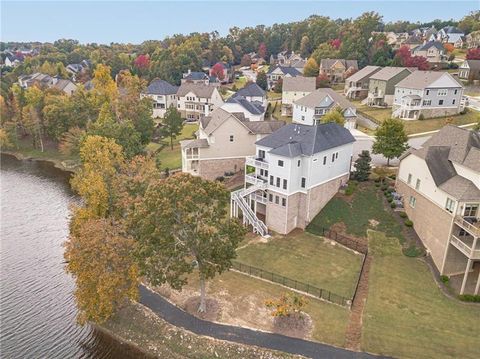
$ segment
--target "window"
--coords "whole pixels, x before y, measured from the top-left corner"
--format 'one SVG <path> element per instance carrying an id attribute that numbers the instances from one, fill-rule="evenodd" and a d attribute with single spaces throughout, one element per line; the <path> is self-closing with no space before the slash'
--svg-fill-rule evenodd
<path id="1" fill-rule="evenodd" d="M 416 181 L 415 189 L 418 190 L 419 190 L 421 182 L 420 178 L 419 180 L 418 178 Z"/>
<path id="2" fill-rule="evenodd" d="M 335 158 L 335 153 L 333 153 L 332 156 L 331 162 L 334 162 Z"/>
<path id="3" fill-rule="evenodd" d="M 284 165 L 284 161 L 282 160 L 278 160 L 278 165 L 279 167 L 283 167 Z"/>
<path id="4" fill-rule="evenodd" d="M 279 204 L 279 196 L 275 196 L 275 204 Z"/>
<path id="5" fill-rule="evenodd" d="M 437 90 L 437 96 L 446 96 L 448 91 L 447 89 L 441 89 Z"/>
<path id="6" fill-rule="evenodd" d="M 427 89 L 426 91 L 426 95 L 429 95 L 429 90 Z"/>
<path id="7" fill-rule="evenodd" d="M 452 101 L 453 106 L 455 104 L 456 100 L 454 98 Z"/>
<path id="8" fill-rule="evenodd" d="M 449 198 L 447 198 L 445 208 L 448 212 L 453 213 L 455 205 L 455 201 Z"/>
<path id="9" fill-rule="evenodd" d="M 276 179 L 276 186 L 279 187 L 280 187 L 280 182 L 281 180 L 278 176 Z"/>
<path id="10" fill-rule="evenodd" d="M 285 207 L 286 207 L 286 198 L 282 198 L 282 206 Z"/>
<path id="11" fill-rule="evenodd" d="M 464 217 L 476 217 L 477 215 L 478 210 L 479 206 L 478 204 L 466 204 L 465 207 L 464 213 Z"/>
<path id="12" fill-rule="evenodd" d="M 423 103 L 424 106 L 430 106 L 431 104 L 431 100 L 424 100 Z"/>
<path id="13" fill-rule="evenodd" d="M 445 100 L 439 100 L 438 103 L 439 105 L 443 105 L 444 101 Z"/>
<path id="14" fill-rule="evenodd" d="M 283 179 L 283 189 L 285 189 L 286 191 L 287 187 L 287 180 L 285 179 Z"/>
<path id="15" fill-rule="evenodd" d="M 301 161 L 302 160 L 298 160 L 297 163 L 297 167 L 300 167 Z"/>
<path id="16" fill-rule="evenodd" d="M 232 135 L 230 135 L 229 140 L 230 142 L 234 142 L 234 136 Z"/>
<path id="17" fill-rule="evenodd" d="M 324 156 L 323 161 L 323 165 L 326 165 L 327 157 L 328 156 Z"/>
<path id="18" fill-rule="evenodd" d="M 265 157 L 265 151 L 263 150 L 259 150 L 258 152 L 258 156 L 260 159 L 264 159 Z"/>
<path id="19" fill-rule="evenodd" d="M 305 121 L 305 116 L 302 115 L 301 118 L 302 121 Z"/>
<path id="20" fill-rule="evenodd" d="M 458 89 L 455 89 L 454 92 L 455 96 L 458 92 Z"/>
<path id="21" fill-rule="evenodd" d="M 410 195 L 409 202 L 410 207 L 415 208 L 416 202 L 416 201 L 415 197 L 411 196 Z"/>
<path id="22" fill-rule="evenodd" d="M 301 179 L 301 187 L 304 188 L 305 188 L 306 184 L 306 179 L 307 178 L 303 177 Z"/>
<path id="23" fill-rule="evenodd" d="M 408 174 L 407 184 L 411 184 L 412 178 L 412 174 Z"/>
<path id="24" fill-rule="evenodd" d="M 269 194 L 269 201 L 272 202 L 273 202 L 273 195 L 271 194 Z"/>
<path id="25" fill-rule="evenodd" d="M 270 176 L 270 185 L 273 185 L 274 183 L 274 178 L 271 174 Z"/>
<path id="26" fill-rule="evenodd" d="M 335 159 L 339 159 L 338 158 L 339 153 L 337 153 L 339 152 L 335 153 Z"/>

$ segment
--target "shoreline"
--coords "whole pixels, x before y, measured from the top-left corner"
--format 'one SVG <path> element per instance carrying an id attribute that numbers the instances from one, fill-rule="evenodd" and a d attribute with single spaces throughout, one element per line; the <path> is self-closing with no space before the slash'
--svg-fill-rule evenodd
<path id="1" fill-rule="evenodd" d="M 47 163 L 51 165 L 55 168 L 64 172 L 70 175 L 77 173 L 75 169 L 79 166 L 74 166 L 70 168 L 68 167 L 60 160 L 47 157 L 43 158 L 42 157 L 30 156 L 26 155 L 21 152 L 13 150 L 5 150 L 1 149 L 0 154 L 12 157 L 19 161 L 31 161 Z"/>

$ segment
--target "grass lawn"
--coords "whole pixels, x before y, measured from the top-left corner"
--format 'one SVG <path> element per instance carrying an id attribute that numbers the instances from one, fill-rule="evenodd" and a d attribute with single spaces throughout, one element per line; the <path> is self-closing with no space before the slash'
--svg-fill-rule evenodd
<path id="1" fill-rule="evenodd" d="M 369 293 L 363 319 L 364 323 L 362 349 L 373 352 L 395 357 L 416 358 L 478 358 L 479 349 L 478 334 L 480 330 L 480 307 L 459 303 L 444 296 L 436 285 L 428 268 L 422 260 L 405 257 L 396 238 L 387 238 L 382 232 L 369 231 L 369 245 L 373 260 L 370 272 Z"/>
<path id="2" fill-rule="evenodd" d="M 290 235 L 274 237 L 267 243 L 259 243 L 251 244 L 237 251 L 239 262 L 263 269 L 301 282 L 325 289 L 348 298 L 352 297 L 354 292 L 361 265 L 362 256 L 335 244 L 328 240 L 302 231 L 294 231 Z"/>
<path id="3" fill-rule="evenodd" d="M 216 300 L 220 307 L 220 313 L 216 321 L 229 324 L 245 326 L 267 331 L 273 331 L 273 317 L 265 305 L 266 300 L 279 298 L 287 289 L 277 285 L 239 273 L 228 271 L 207 282 L 207 296 Z M 312 319 L 314 326 L 310 339 L 339 346 L 344 346 L 344 337 L 348 320 L 349 311 L 345 308 L 308 297 L 308 303 L 304 310 Z M 199 295 L 198 274 L 193 272 L 189 277 L 189 282 L 180 292 L 167 289 L 169 298 L 182 307 L 189 298 Z"/>
<path id="4" fill-rule="evenodd" d="M 272 101 L 270 102 L 272 107 L 275 107 L 274 112 L 273 110 L 272 116 L 275 118 L 273 119 L 284 121 L 287 123 L 291 123 L 292 121 L 292 117 L 290 116 L 282 116 L 281 113 L 281 100 L 277 101 Z"/>
<path id="5" fill-rule="evenodd" d="M 384 210 L 382 195 L 371 182 L 358 184 L 350 203 L 346 201 L 345 197 L 335 196 L 312 221 L 312 225 L 306 229 L 315 234 L 315 226 L 329 228 L 336 223 L 342 222 L 345 225 L 347 233 L 357 237 L 367 237 L 367 230 L 373 228 L 386 233 L 388 235 L 403 239 L 402 227 L 389 212 Z M 379 223 L 374 226 L 369 220 L 374 220 Z"/>
<path id="6" fill-rule="evenodd" d="M 234 84 L 236 86 L 237 90 L 242 88 L 245 87 L 247 80 L 245 76 L 242 76 L 237 79 L 235 79 Z"/>
<path id="7" fill-rule="evenodd" d="M 407 134 L 412 134 L 430 131 L 437 130 L 449 123 L 456 125 L 463 125 L 473 123 L 480 121 L 480 112 L 470 109 L 469 108 L 468 112 L 462 115 L 451 116 L 446 118 L 444 117 L 431 119 L 408 121 L 404 121 L 405 129 Z"/>
<path id="8" fill-rule="evenodd" d="M 267 99 L 270 100 L 280 100 L 281 102 L 282 93 L 278 93 L 273 91 L 267 91 Z"/>

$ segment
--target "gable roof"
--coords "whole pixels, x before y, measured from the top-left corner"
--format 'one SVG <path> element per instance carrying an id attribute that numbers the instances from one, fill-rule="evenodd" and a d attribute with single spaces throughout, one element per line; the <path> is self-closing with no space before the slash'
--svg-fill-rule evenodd
<path id="1" fill-rule="evenodd" d="M 266 96 L 266 92 L 259 86 L 255 83 L 250 83 L 246 85 L 246 86 L 239 90 L 234 94 L 231 96 L 234 97 L 240 96 L 247 97 L 264 97 Z"/>
<path id="2" fill-rule="evenodd" d="M 459 88 L 463 86 L 455 80 L 450 74 L 446 72 L 434 71 L 415 71 L 405 78 L 398 83 L 395 87 L 402 87 L 414 89 L 422 89 L 431 86 L 435 82 L 446 75 L 448 77 L 458 85 Z"/>
<path id="3" fill-rule="evenodd" d="M 280 128 L 271 134 L 256 142 L 257 145 L 271 148 L 270 153 L 276 154 L 282 156 L 288 157 L 305 156 L 311 156 L 319 152 L 344 145 L 355 141 L 349 130 L 335 123 L 326 123 L 313 126 L 298 124 L 289 124 Z"/>
<path id="4" fill-rule="evenodd" d="M 465 61 L 468 65 L 470 69 L 475 70 L 480 70 L 480 60 L 465 60 Z"/>
<path id="5" fill-rule="evenodd" d="M 442 43 L 438 41 L 427 41 L 426 43 L 421 46 L 415 48 L 415 51 L 425 51 L 433 47 L 437 48 L 440 51 L 444 51 L 444 47 Z"/>
<path id="6" fill-rule="evenodd" d="M 333 66 L 336 62 L 340 62 L 347 69 L 351 67 L 358 69 L 358 64 L 357 60 L 334 59 L 327 59 L 329 58 L 325 59 L 321 59 L 320 66 L 322 68 L 329 68 Z"/>
<path id="7" fill-rule="evenodd" d="M 289 75 L 293 77 L 297 76 L 301 76 L 302 74 L 298 69 L 294 67 L 290 67 L 277 65 L 270 68 L 267 74 L 269 74 L 273 73 L 276 69 L 280 69 L 281 72 L 285 75 L 289 74 Z"/>
<path id="8" fill-rule="evenodd" d="M 315 91 L 316 87 L 316 81 L 315 77 L 307 77 L 300 76 L 296 77 L 287 77 L 283 79 L 282 92 L 289 91 L 300 91 L 311 92 Z"/>
<path id="9" fill-rule="evenodd" d="M 270 134 L 277 130 L 285 125 L 285 121 L 270 120 L 266 120 L 268 121 L 247 121 L 243 122 L 249 129 L 253 134 Z"/>
<path id="10" fill-rule="evenodd" d="M 458 28 L 454 26 L 447 26 L 442 29 L 446 34 L 463 34 L 464 32 Z"/>
<path id="11" fill-rule="evenodd" d="M 178 90 L 178 87 L 172 85 L 166 81 L 159 79 L 154 79 L 148 86 L 145 92 L 146 94 L 163 95 L 167 95 L 176 94 Z"/>
<path id="12" fill-rule="evenodd" d="M 183 79 L 190 80 L 205 80 L 209 78 L 209 77 L 206 73 L 202 72 L 191 72 L 183 74 Z"/>
<path id="13" fill-rule="evenodd" d="M 371 79 L 387 81 L 404 71 L 407 70 L 411 72 L 414 71 L 410 68 L 402 67 L 385 67 L 375 73 L 370 77 Z"/>
<path id="14" fill-rule="evenodd" d="M 363 68 L 356 72 L 345 80 L 346 81 L 355 81 L 353 82 L 359 81 L 363 79 L 372 75 L 378 71 L 382 68 L 378 66 L 367 66 Z"/>
<path id="15" fill-rule="evenodd" d="M 238 96 L 236 97 L 231 97 L 225 102 L 228 103 L 235 103 L 241 106 L 250 113 L 252 114 L 259 115 L 264 113 L 265 111 L 265 107 L 264 109 L 263 104 L 257 101 L 249 101 L 242 96 Z"/>
<path id="16" fill-rule="evenodd" d="M 190 92 L 192 92 L 197 96 L 200 98 L 210 98 L 215 90 L 216 88 L 213 86 L 206 85 L 202 83 L 184 83 L 178 88 L 177 93 L 178 96 L 184 96 Z"/>
<path id="17" fill-rule="evenodd" d="M 72 81 L 65 79 L 58 79 L 52 86 L 52 87 L 62 91 L 69 85 L 71 84 L 72 85 L 76 88 L 76 86 Z"/>
<path id="18" fill-rule="evenodd" d="M 309 108 L 314 108 L 322 105 L 322 107 L 329 107 L 337 104 L 343 109 L 350 108 L 354 108 L 354 105 L 343 96 L 342 96 L 331 88 L 320 88 L 306 96 L 301 98 L 294 102 L 295 104 L 308 107 Z"/>

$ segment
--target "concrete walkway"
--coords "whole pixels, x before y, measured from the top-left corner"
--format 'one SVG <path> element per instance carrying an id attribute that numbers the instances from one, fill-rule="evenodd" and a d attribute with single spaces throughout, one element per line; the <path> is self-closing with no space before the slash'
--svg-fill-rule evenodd
<path id="1" fill-rule="evenodd" d="M 312 358 L 377 358 L 377 356 L 365 353 L 354 352 L 339 348 L 323 344 L 276 334 L 258 331 L 240 327 L 220 324 L 202 320 L 180 309 L 149 289 L 142 285 L 140 288 L 140 303 L 150 309 L 160 317 L 172 325 L 183 328 L 198 335 L 203 335 L 218 339 L 280 351 Z"/>

